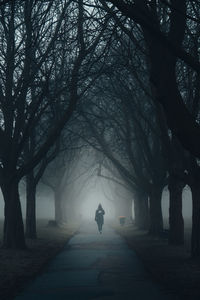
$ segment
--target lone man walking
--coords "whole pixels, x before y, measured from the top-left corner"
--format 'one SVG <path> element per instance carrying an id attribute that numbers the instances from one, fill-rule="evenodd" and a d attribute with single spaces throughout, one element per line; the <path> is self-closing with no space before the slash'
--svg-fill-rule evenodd
<path id="1" fill-rule="evenodd" d="M 104 223 L 104 216 L 105 212 L 101 205 L 102 204 L 99 204 L 97 209 L 95 213 L 95 220 L 97 223 L 98 229 L 101 235 L 102 231 L 102 227 Z"/>

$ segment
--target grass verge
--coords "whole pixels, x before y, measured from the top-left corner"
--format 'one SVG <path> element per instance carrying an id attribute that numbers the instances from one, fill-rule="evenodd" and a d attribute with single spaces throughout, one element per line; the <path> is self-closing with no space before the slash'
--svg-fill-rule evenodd
<path id="1" fill-rule="evenodd" d="M 200 299 L 200 288 L 199 284 L 200 280 L 200 260 L 195 260 L 191 259 L 189 249 L 188 250 L 189 231 L 186 230 L 186 235 L 185 237 L 186 241 L 184 246 L 170 246 L 166 238 L 155 238 L 150 236 L 144 231 L 138 230 L 131 225 L 122 227 L 118 226 L 114 227 L 117 233 L 119 233 L 126 241 L 129 247 L 135 251 L 140 259 L 142 260 L 145 267 L 155 280 L 159 282 L 170 290 L 173 291 L 179 295 L 181 300 L 195 300 Z"/>
<path id="2" fill-rule="evenodd" d="M 78 229 L 78 224 L 71 225 L 59 227 L 51 227 L 47 226 L 47 220 L 39 220 L 37 228 L 38 238 L 34 240 L 28 239 L 26 241 L 29 250 L 17 250 L 19 251 L 12 250 L 0 249 L 0 300 L 8 300 L 12 299 L 19 293 L 20 293 L 29 281 L 39 274 L 49 261 L 51 259 L 58 253 L 59 253 L 69 240 L 75 233 Z M 2 225 L 0 222 L 0 228 Z M 2 235 L 0 238 L 2 239 Z"/>

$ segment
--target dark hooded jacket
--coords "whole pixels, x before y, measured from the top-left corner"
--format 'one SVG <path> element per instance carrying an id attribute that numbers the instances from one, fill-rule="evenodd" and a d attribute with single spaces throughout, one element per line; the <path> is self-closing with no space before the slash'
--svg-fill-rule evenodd
<path id="1" fill-rule="evenodd" d="M 95 221 L 99 224 L 103 224 L 104 222 L 104 216 L 105 212 L 101 205 L 100 203 L 95 213 Z"/>

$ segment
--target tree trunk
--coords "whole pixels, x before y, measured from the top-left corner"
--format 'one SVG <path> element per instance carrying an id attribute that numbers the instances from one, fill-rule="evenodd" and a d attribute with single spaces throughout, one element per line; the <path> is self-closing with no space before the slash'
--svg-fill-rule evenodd
<path id="1" fill-rule="evenodd" d="M 169 190 L 169 244 L 180 245 L 184 244 L 184 222 L 182 214 L 182 192 L 185 185 L 182 181 L 179 180 L 176 176 L 172 175 L 170 175 L 168 188 Z"/>
<path id="2" fill-rule="evenodd" d="M 191 247 L 191 256 L 194 257 L 199 257 L 200 255 L 200 189 L 199 182 L 198 184 L 190 186 L 191 187 L 192 197 L 193 208 L 192 215 L 192 228 Z"/>
<path id="3" fill-rule="evenodd" d="M 150 194 L 150 199 L 149 197 L 150 205 L 150 223 L 149 234 L 157 236 L 163 231 L 163 219 L 161 205 L 162 189 L 157 187 L 152 187 Z"/>
<path id="4" fill-rule="evenodd" d="M 143 229 L 145 230 L 149 229 L 149 211 L 148 200 L 148 196 L 145 192 L 141 191 L 137 191 L 134 195 L 134 204 L 135 220 L 135 224 L 139 229 Z"/>
<path id="5" fill-rule="evenodd" d="M 26 237 L 28 238 L 35 239 L 37 238 L 36 223 L 36 185 L 34 181 L 34 179 L 33 172 L 32 172 L 26 176 L 26 220 Z"/>
<path id="6" fill-rule="evenodd" d="M 4 199 L 5 205 L 4 213 L 5 217 L 4 224 L 3 247 L 9 249 L 24 249 L 26 248 L 24 232 L 24 228 L 22 216 L 21 206 L 19 197 L 18 186 L 18 182 L 6 182 L 8 183 L 3 183 L 1 187 Z"/>

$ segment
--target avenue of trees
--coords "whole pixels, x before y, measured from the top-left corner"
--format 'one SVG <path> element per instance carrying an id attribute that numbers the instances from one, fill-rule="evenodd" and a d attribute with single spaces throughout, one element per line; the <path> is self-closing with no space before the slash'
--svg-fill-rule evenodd
<path id="1" fill-rule="evenodd" d="M 160 40 L 157 44 L 154 55 L 147 46 L 146 33 L 126 19 L 115 16 L 114 18 L 121 30 L 116 32 L 110 53 L 110 58 L 105 73 L 89 95 L 87 109 L 82 111 L 82 118 L 88 125 L 87 131 L 93 136 L 88 138 L 88 142 L 99 151 L 103 152 L 132 190 L 136 209 L 136 220 L 142 228 L 145 223 L 151 234 L 157 235 L 163 231 L 163 224 L 161 206 L 161 197 L 164 186 L 168 185 L 170 197 L 169 222 L 170 226 L 169 235 L 169 242 L 173 244 L 182 244 L 184 240 L 184 225 L 182 213 L 182 191 L 186 184 L 190 186 L 192 194 L 193 208 L 191 250 L 194 257 L 199 255 L 200 247 L 200 221 L 199 168 L 198 161 L 192 153 L 190 154 L 182 147 L 181 142 L 184 146 L 187 138 L 184 134 L 184 143 L 180 134 L 177 119 L 182 118 L 181 110 L 174 111 L 170 110 L 170 115 L 165 111 L 170 109 L 168 97 L 173 100 L 175 95 L 182 101 L 181 105 L 196 125 L 198 125 L 199 109 L 199 75 L 191 69 L 191 65 L 185 65 L 185 61 L 177 60 L 178 56 L 172 52 L 173 48 L 168 49 L 166 45 L 160 49 Z M 192 25 L 189 17 L 189 24 L 187 29 L 188 35 L 184 37 L 185 29 L 180 43 L 184 38 L 184 44 L 192 49 L 191 53 L 198 54 L 199 49 L 198 32 L 199 25 L 196 19 Z M 169 8 L 167 16 L 163 8 L 162 27 L 170 31 Z M 148 1 L 148 8 L 158 15 L 156 1 Z M 190 134 L 191 129 L 190 125 L 185 117 L 184 125 Z M 115 10 L 103 4 L 105 11 L 111 11 L 112 16 Z M 183 12 L 178 10 L 172 13 L 181 18 Z M 167 109 L 160 98 L 161 93 L 165 98 Z M 170 23 L 174 26 L 179 23 L 178 18 Z M 148 39 L 152 42 L 152 36 L 148 35 Z M 159 81 L 159 86 L 155 83 L 155 78 Z M 151 53 L 156 61 L 152 61 Z M 166 25 L 163 20 L 168 20 Z M 149 209 L 147 200 L 149 198 Z M 183 30 L 182 26 L 178 30 Z"/>
<path id="2" fill-rule="evenodd" d="M 97 0 L 55 1 L 0 1 L 0 4 L 0 159 L 0 185 L 5 203 L 4 248 L 22 248 L 26 246 L 25 241 L 18 186 L 21 179 L 26 178 L 27 209 L 26 214 L 26 236 L 36 239 L 36 226 L 35 201 L 37 185 L 41 181 L 51 187 L 55 195 L 55 218 L 57 222 L 67 221 L 61 212 L 62 194 L 72 174 L 73 163 L 81 153 L 81 149 L 93 149 L 99 154 L 96 158 L 97 170 L 96 175 L 124 186 L 133 195 L 135 211 L 135 224 L 140 228 L 146 229 L 151 235 L 159 235 L 164 231 L 161 204 L 163 188 L 168 186 L 170 198 L 169 217 L 169 244 L 184 244 L 184 223 L 182 213 L 182 190 L 187 185 L 191 188 L 193 209 L 192 224 L 191 251 L 193 257 L 200 256 L 200 127 L 199 123 L 200 85 L 199 39 L 200 25 L 199 19 L 200 5 L 197 1 L 175 0 L 164 1 L 160 0 L 110 1 Z"/>

